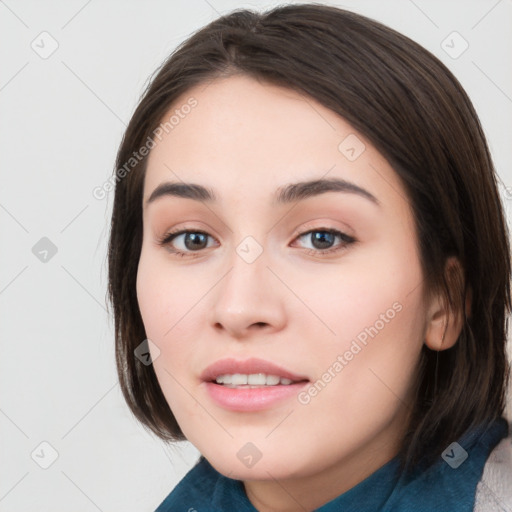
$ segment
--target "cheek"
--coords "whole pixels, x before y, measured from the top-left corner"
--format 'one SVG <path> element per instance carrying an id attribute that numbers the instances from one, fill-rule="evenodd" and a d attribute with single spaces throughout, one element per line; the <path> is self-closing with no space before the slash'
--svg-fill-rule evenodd
<path id="1" fill-rule="evenodd" d="M 334 375 L 332 388 L 320 398 L 318 405 L 329 406 L 329 401 L 337 402 L 344 411 L 353 411 L 354 429 L 362 416 L 366 417 L 370 410 L 373 417 L 391 418 L 398 407 L 407 402 L 410 387 L 423 342 L 425 316 L 422 298 L 422 273 L 418 260 L 412 256 L 408 244 L 398 245 L 381 251 L 378 258 L 364 262 L 364 268 L 340 279 L 337 285 L 340 291 L 332 294 L 332 302 L 326 301 L 326 323 L 330 324 L 336 333 L 332 343 L 319 345 L 317 354 L 323 363 L 318 377 L 322 381 L 330 380 L 329 372 Z"/>
<path id="2" fill-rule="evenodd" d="M 154 371 L 167 402 L 173 411 L 179 411 L 192 419 L 197 413 L 182 386 L 187 377 L 185 371 L 197 348 L 192 340 L 199 339 L 193 329 L 197 329 L 197 322 L 194 322 L 194 306 L 205 293 L 190 283 L 190 276 L 186 277 L 178 270 L 171 271 L 167 265 L 152 254 L 142 253 L 140 259 L 137 277 L 137 298 L 147 337 L 158 347 L 159 352 L 157 357 L 152 353 Z"/>
<path id="3" fill-rule="evenodd" d="M 347 362 L 342 373 L 351 379 L 351 385 L 364 387 L 369 379 L 378 380 L 370 369 L 384 373 L 386 379 L 402 388 L 413 370 L 421 348 L 425 321 L 422 297 L 422 271 L 412 238 L 403 237 L 393 239 L 393 244 L 380 244 L 378 252 L 371 248 L 343 261 L 343 265 L 310 278 L 296 281 L 294 291 L 303 298 L 311 311 L 295 318 L 301 323 L 300 329 L 303 341 L 310 344 L 314 342 L 315 358 L 319 364 L 318 370 L 321 374 L 329 370 L 341 354 Z"/>
<path id="4" fill-rule="evenodd" d="M 147 337 L 156 342 L 160 339 L 165 328 L 166 318 L 165 311 L 171 304 L 167 304 L 168 298 L 164 293 L 165 287 L 165 283 L 161 275 L 160 270 L 158 265 L 153 264 L 149 257 L 146 257 L 143 250 L 139 263 L 136 284 L 138 305 L 144 325 Z"/>
<path id="5" fill-rule="evenodd" d="M 385 332 L 407 337 L 408 331 L 417 332 L 420 325 L 417 321 L 422 312 L 422 271 L 412 242 L 403 237 L 392 244 L 379 244 L 379 248 L 370 246 L 350 254 L 337 265 L 327 265 L 320 267 L 291 268 L 287 273 L 282 272 L 281 277 L 301 300 L 302 304 L 297 303 L 297 308 L 291 321 L 302 323 L 301 332 L 308 332 L 308 337 L 329 347 L 342 348 L 356 338 L 363 342 L 371 338 L 372 333 L 382 337 Z"/>
<path id="6" fill-rule="evenodd" d="M 179 349 L 179 344 L 173 343 L 173 355 L 169 358 L 170 345 L 169 341 L 173 338 L 180 325 L 179 318 L 185 314 L 182 310 L 183 298 L 180 292 L 180 282 L 172 278 L 161 263 L 152 254 L 142 251 L 139 263 L 136 286 L 138 303 L 146 335 L 158 349 L 150 349 L 153 361 L 153 366 L 159 382 L 165 394 L 164 382 L 174 374 L 174 369 L 166 363 L 164 367 L 163 361 L 174 362 L 186 357 Z"/>
<path id="7" fill-rule="evenodd" d="M 203 268 L 170 264 L 167 255 L 160 251 L 142 251 L 137 276 L 137 297 L 146 335 L 159 349 L 159 357 L 154 360 L 154 369 L 166 397 L 172 396 L 171 390 L 183 391 L 179 384 L 191 379 L 190 370 L 191 364 L 196 364 L 204 351 L 205 328 L 208 324 L 208 316 L 211 312 L 211 292 L 218 280 L 218 273 L 207 268 Z M 174 381 L 173 376 L 177 378 L 179 382 Z M 195 366 L 191 369 L 196 370 Z"/>
<path id="8" fill-rule="evenodd" d="M 136 286 L 138 303 L 145 328 L 148 337 L 163 346 L 166 340 L 174 336 L 176 329 L 187 319 L 188 313 L 193 304 L 197 303 L 205 292 L 201 290 L 197 280 L 191 281 L 189 272 L 184 272 L 178 267 L 173 269 L 165 260 L 165 255 L 158 254 L 143 250 L 139 263 Z"/>

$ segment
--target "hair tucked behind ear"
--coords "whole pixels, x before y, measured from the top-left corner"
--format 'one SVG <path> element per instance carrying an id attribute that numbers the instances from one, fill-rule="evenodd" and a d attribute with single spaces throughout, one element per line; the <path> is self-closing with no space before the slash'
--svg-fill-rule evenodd
<path id="1" fill-rule="evenodd" d="M 408 38 L 368 18 L 333 7 L 311 4 L 281 6 L 264 13 L 241 10 L 222 16 L 194 34 L 175 51 L 153 77 L 131 119 L 119 149 L 116 164 L 118 170 L 143 146 L 172 104 L 191 87 L 213 79 L 239 73 L 305 93 L 344 118 L 381 152 L 398 174 L 407 191 L 415 218 L 422 266 L 428 291 L 444 290 L 447 301 L 464 316 L 462 332 L 454 347 L 437 353 L 423 346 L 415 384 L 416 400 L 412 405 L 408 430 L 399 454 L 404 468 L 407 461 L 413 465 L 423 454 L 430 465 L 448 445 L 469 429 L 503 415 L 509 370 L 506 352 L 507 316 L 510 310 L 510 259 L 508 234 L 497 188 L 496 176 L 482 129 L 472 104 L 456 78 L 438 59 Z M 109 297 L 114 310 L 118 372 L 125 399 L 140 421 L 163 439 L 184 439 L 161 391 L 151 366 L 144 366 L 134 356 L 134 349 L 146 338 L 136 298 L 136 276 L 142 241 L 142 191 L 146 162 L 144 158 L 116 186 L 109 247 Z M 460 263 L 461 274 L 454 280 L 443 271 L 449 256 L 455 256 Z M 465 303 L 468 289 L 472 293 L 470 316 L 466 318 Z"/>

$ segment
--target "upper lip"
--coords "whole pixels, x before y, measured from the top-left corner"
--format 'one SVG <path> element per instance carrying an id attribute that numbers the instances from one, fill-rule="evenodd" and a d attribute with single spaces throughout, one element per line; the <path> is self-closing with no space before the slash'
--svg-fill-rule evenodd
<path id="1" fill-rule="evenodd" d="M 219 375 L 234 374 L 252 374 L 263 373 L 267 375 L 273 375 L 289 379 L 295 382 L 300 381 L 309 380 L 307 377 L 293 373 L 271 362 L 265 360 L 254 358 L 243 360 L 238 360 L 231 358 L 219 360 L 209 366 L 201 373 L 200 378 L 204 381 L 214 381 Z"/>

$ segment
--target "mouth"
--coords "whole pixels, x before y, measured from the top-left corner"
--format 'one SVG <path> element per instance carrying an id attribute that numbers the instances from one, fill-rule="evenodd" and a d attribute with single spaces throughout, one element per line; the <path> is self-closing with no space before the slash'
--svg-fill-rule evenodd
<path id="1" fill-rule="evenodd" d="M 233 374 L 226 374 L 220 375 L 212 382 L 230 388 L 248 389 L 271 386 L 286 386 L 300 382 L 307 382 L 307 380 L 294 380 L 276 375 L 269 375 L 264 373 L 244 374 L 237 373 Z"/>
<path id="2" fill-rule="evenodd" d="M 261 359 L 253 358 L 241 361 L 231 358 L 217 361 L 205 369 L 200 376 L 201 380 L 229 387 L 260 387 L 284 385 L 284 386 L 306 381 L 310 380 L 305 376 L 296 374 L 272 362 Z"/>
<path id="3" fill-rule="evenodd" d="M 232 411 L 247 412 L 271 408 L 286 399 L 292 398 L 310 381 L 307 377 L 296 374 L 282 367 L 268 361 L 253 358 L 245 361 L 238 361 L 234 359 L 227 359 L 221 360 L 206 368 L 201 377 L 210 397 L 217 405 Z"/>

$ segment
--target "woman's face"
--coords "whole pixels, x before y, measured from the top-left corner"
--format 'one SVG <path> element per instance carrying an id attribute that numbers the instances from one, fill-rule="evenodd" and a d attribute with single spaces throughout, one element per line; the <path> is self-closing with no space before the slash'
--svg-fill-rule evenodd
<path id="1" fill-rule="evenodd" d="M 397 175 L 376 149 L 344 120 L 309 97 L 243 76 L 236 76 L 197 86 L 178 100 L 164 120 L 176 115 L 171 128 L 159 131 L 148 162 L 143 201 L 144 236 L 137 278 L 137 295 L 158 381 L 183 433 L 219 472 L 246 481 L 315 479 L 344 476 L 346 485 L 359 481 L 396 455 L 411 403 L 411 385 L 426 329 L 423 279 L 411 206 Z M 213 198 L 198 193 L 198 188 L 186 191 L 185 183 L 204 187 Z M 182 187 L 176 188 L 158 189 L 169 182 Z M 215 383 L 217 377 L 224 376 L 225 383 Z"/>

